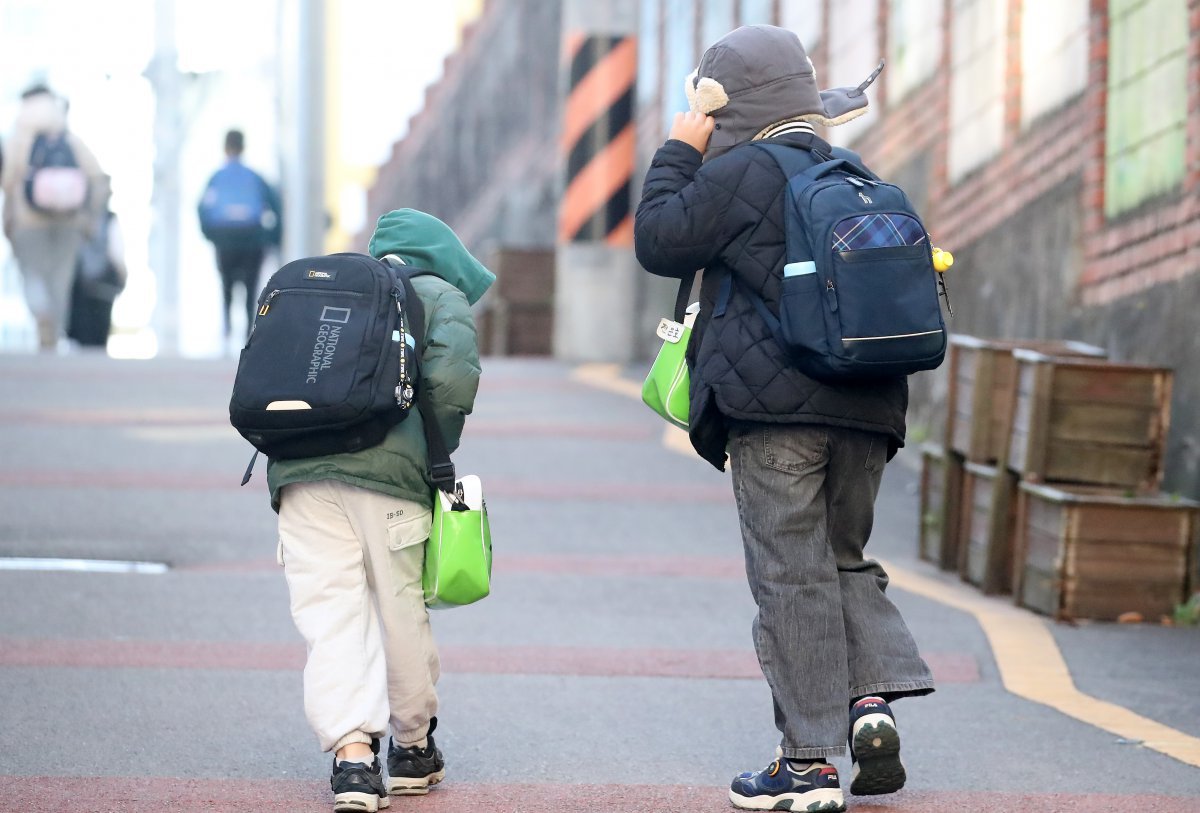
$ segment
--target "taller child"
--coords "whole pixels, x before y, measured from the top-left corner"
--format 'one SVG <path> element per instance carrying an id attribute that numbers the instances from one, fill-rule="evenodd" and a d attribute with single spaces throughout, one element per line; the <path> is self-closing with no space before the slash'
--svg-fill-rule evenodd
<path id="1" fill-rule="evenodd" d="M 635 248 L 640 263 L 653 274 L 683 279 L 703 268 L 699 313 L 687 353 L 691 377 L 689 435 L 698 454 L 722 471 L 728 455 L 743 539 L 747 576 L 758 610 L 753 626 L 754 646 L 773 697 L 775 720 L 782 737 L 776 760 L 763 770 L 740 774 L 731 783 L 730 800 L 740 808 L 841 811 L 845 805 L 837 770 L 829 761 L 851 749 L 853 794 L 896 792 L 906 782 L 890 701 L 933 691 L 933 680 L 900 613 L 886 595 L 888 577 L 878 562 L 864 558 L 883 468 L 904 441 L 908 390 L 904 377 L 851 385 L 821 383 L 798 371 L 744 292 L 754 292 L 777 316 L 785 254 L 784 196 L 787 179 L 771 155 L 752 144 L 761 140 L 792 146 L 818 164 L 814 150 L 829 155 L 833 148 L 814 133 L 813 125 L 835 126 L 866 112 L 867 100 L 861 89 L 818 90 L 813 67 L 796 34 L 776 26 L 740 27 L 709 47 L 686 84 L 691 110 L 676 115 L 669 137 L 653 157 L 635 219 Z M 837 149 L 836 155 L 862 163 L 855 154 Z"/>

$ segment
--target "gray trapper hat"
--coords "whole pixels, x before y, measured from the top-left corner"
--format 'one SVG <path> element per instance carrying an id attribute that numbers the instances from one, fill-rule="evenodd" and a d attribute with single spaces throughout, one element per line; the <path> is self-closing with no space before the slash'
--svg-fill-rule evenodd
<path id="1" fill-rule="evenodd" d="M 866 112 L 869 103 L 865 91 L 883 69 L 883 60 L 865 81 L 858 86 L 818 90 L 814 67 L 797 35 L 789 30 L 771 25 L 754 25 L 737 28 L 705 50 L 697 69 L 686 79 L 685 88 L 691 110 L 713 116 L 717 123 L 705 158 L 713 157 L 740 143 L 750 141 L 773 125 L 790 121 L 806 121 L 827 126 L 840 125 Z"/>

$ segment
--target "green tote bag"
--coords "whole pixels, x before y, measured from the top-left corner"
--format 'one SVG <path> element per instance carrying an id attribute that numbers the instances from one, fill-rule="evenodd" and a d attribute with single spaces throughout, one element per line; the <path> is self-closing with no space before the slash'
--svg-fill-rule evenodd
<path id="1" fill-rule="evenodd" d="M 433 518 L 429 539 L 426 544 L 423 578 L 424 599 L 428 608 L 440 609 L 464 606 L 485 598 L 490 592 L 492 553 L 490 527 L 479 478 L 468 474 L 456 482 L 455 493 L 451 495 L 435 488 Z"/>
<path id="2" fill-rule="evenodd" d="M 669 422 L 684 429 L 688 428 L 690 400 L 689 392 L 690 378 L 685 356 L 691 333 L 691 322 L 695 316 L 688 316 L 683 323 L 664 318 L 660 322 L 657 332 L 663 343 L 643 384 L 642 400 L 653 410 Z"/>
<path id="3" fill-rule="evenodd" d="M 675 302 L 674 319 L 662 318 L 656 332 L 663 343 L 643 384 L 642 400 L 654 411 L 673 425 L 684 429 L 688 428 L 690 402 L 690 376 L 685 357 L 693 326 L 699 312 L 699 302 L 684 308 L 696 278 L 694 272 L 681 279 Z"/>
<path id="4" fill-rule="evenodd" d="M 422 581 L 425 605 L 431 608 L 445 608 L 462 606 L 479 601 L 490 593 L 492 546 L 490 527 L 479 477 L 472 474 L 458 478 L 434 410 L 428 387 L 423 380 L 415 392 L 428 452 L 429 480 L 433 486 L 433 515 L 430 536 L 426 542 Z M 425 314 L 408 276 L 400 274 L 411 308 L 411 335 L 417 338 L 418 368 L 425 335 Z"/>

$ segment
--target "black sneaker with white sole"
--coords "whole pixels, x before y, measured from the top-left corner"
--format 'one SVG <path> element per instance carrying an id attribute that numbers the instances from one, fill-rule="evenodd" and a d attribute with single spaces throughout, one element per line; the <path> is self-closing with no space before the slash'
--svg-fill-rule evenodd
<path id="1" fill-rule="evenodd" d="M 391 742 L 388 751 L 388 794 L 393 795 L 424 795 L 428 793 L 431 786 L 441 782 L 445 775 L 445 765 L 443 757 L 432 736 L 437 724 L 437 717 L 430 720 L 426 747 L 403 747 Z"/>
<path id="2" fill-rule="evenodd" d="M 906 781 L 906 773 L 900 758 L 900 740 L 894 717 L 887 703 L 881 697 L 866 697 L 856 702 L 850 712 L 849 744 L 852 761 L 852 777 L 849 790 L 852 795 L 876 795 L 896 792 L 902 788 Z"/>
<path id="3" fill-rule="evenodd" d="M 391 804 L 384 786 L 380 761 L 376 756 L 369 765 L 365 763 L 344 761 L 340 763 L 335 758 L 330 782 L 334 795 L 333 813 L 373 813 Z"/>

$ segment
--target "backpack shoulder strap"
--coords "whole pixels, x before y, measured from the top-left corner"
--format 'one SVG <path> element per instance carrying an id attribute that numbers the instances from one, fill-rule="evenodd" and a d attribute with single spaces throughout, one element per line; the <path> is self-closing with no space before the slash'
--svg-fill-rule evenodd
<path id="1" fill-rule="evenodd" d="M 455 492 L 456 474 L 443 434 L 438 423 L 428 391 L 423 381 L 417 381 L 417 404 L 422 420 L 422 424 L 427 446 L 430 478 L 436 488 L 452 496 Z M 418 370 L 422 369 L 423 346 L 426 333 L 426 328 L 424 307 L 412 284 L 412 277 L 432 273 L 421 269 L 411 269 L 398 262 L 387 259 L 382 261 L 391 271 L 404 292 L 410 333 L 413 337 Z"/>
<path id="2" fill-rule="evenodd" d="M 871 180 L 878 180 L 877 176 L 866 168 L 858 154 L 845 148 L 832 147 L 828 153 L 815 147 L 754 142 L 753 146 L 757 146 L 770 154 L 790 182 L 801 186 L 818 179 L 834 171 L 841 171 Z"/>
<path id="3" fill-rule="evenodd" d="M 772 157 L 787 180 L 793 194 L 815 180 L 809 172 L 834 160 L 833 156 L 813 146 L 760 142 L 751 143 Z M 734 286 L 749 300 L 771 333 L 782 343 L 780 336 L 781 326 L 778 316 L 774 315 L 760 295 L 745 285 L 734 282 Z M 785 232 L 786 248 L 785 261 L 803 256 L 812 259 L 813 254 L 804 235 L 796 233 L 786 227 L 789 215 L 785 213 Z M 784 206 L 791 206 L 786 200 Z"/>
<path id="4" fill-rule="evenodd" d="M 823 161 L 831 159 L 829 155 L 811 146 L 797 145 L 759 142 L 752 142 L 752 146 L 756 147 L 766 152 L 776 162 L 784 176 L 790 180 L 803 175 L 806 171 L 815 166 L 819 166 Z"/>

